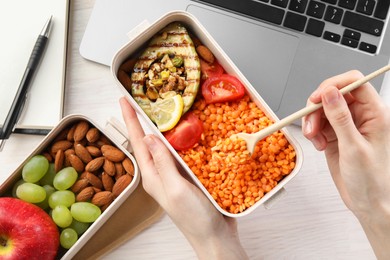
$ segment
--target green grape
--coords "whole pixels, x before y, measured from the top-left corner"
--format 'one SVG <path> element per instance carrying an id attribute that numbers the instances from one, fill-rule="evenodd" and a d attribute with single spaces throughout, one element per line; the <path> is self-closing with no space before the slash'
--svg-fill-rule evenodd
<path id="1" fill-rule="evenodd" d="M 54 177 L 56 174 L 55 170 L 54 163 L 50 163 L 47 171 L 44 176 L 40 179 L 40 186 L 49 185 L 53 186 L 53 181 Z"/>
<path id="2" fill-rule="evenodd" d="M 72 222 L 73 218 L 69 210 L 66 206 L 61 205 L 57 205 L 52 211 L 52 218 L 53 220 L 59 227 L 64 228 L 68 227 Z"/>
<path id="3" fill-rule="evenodd" d="M 25 164 L 22 170 L 22 176 L 25 181 L 31 183 L 35 183 L 39 181 L 45 174 L 47 171 L 49 167 L 49 163 L 47 159 L 47 158 L 42 155 L 35 155 Z"/>
<path id="4" fill-rule="evenodd" d="M 61 232 L 60 239 L 60 243 L 63 248 L 68 249 L 69 249 L 77 242 L 78 238 L 76 231 L 70 228 L 66 228 Z"/>
<path id="5" fill-rule="evenodd" d="M 58 190 L 66 190 L 72 186 L 76 181 L 78 177 L 78 174 L 76 170 L 72 167 L 66 167 L 59 171 L 55 176 L 53 182 L 54 187 Z"/>
<path id="6" fill-rule="evenodd" d="M 36 184 L 26 182 L 22 184 L 17 187 L 16 192 L 17 197 L 27 202 L 34 203 L 38 203 L 43 201 L 46 197 L 46 192 L 44 188 Z"/>
<path id="7" fill-rule="evenodd" d="M 63 205 L 67 207 L 70 207 L 75 201 L 75 196 L 73 192 L 68 190 L 63 190 L 65 191 L 56 191 L 50 195 L 48 201 L 50 208 L 54 209 L 55 207 L 59 205 Z"/>
<path id="8" fill-rule="evenodd" d="M 70 226 L 68 227 L 74 229 L 80 237 L 81 233 L 82 234 L 89 228 L 90 224 L 91 223 L 86 223 L 80 222 L 74 219 L 73 220 Z"/>
<path id="9" fill-rule="evenodd" d="M 52 193 L 54 193 L 56 191 L 55 188 L 50 185 L 44 185 L 43 188 L 45 189 L 46 193 L 46 198 L 41 202 L 36 204 L 36 205 L 45 210 L 49 208 L 48 200 Z"/>
<path id="10" fill-rule="evenodd" d="M 22 184 L 26 182 L 22 179 L 18 181 L 14 184 L 12 191 L 12 195 L 13 197 L 17 197 L 16 192 L 17 188 Z"/>
<path id="11" fill-rule="evenodd" d="M 87 223 L 91 223 L 93 222 L 100 216 L 101 212 L 100 208 L 93 204 L 88 202 L 75 202 L 71 207 L 71 213 L 74 219 L 81 222 Z"/>

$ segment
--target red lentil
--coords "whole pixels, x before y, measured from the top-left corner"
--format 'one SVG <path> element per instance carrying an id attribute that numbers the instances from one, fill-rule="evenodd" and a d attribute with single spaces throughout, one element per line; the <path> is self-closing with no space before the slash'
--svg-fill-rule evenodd
<path id="1" fill-rule="evenodd" d="M 228 138 L 233 134 L 243 132 L 251 133 L 260 130 L 273 123 L 264 113 L 247 95 L 239 101 L 211 104 L 206 105 L 204 100 L 200 99 L 195 102 L 192 109 L 204 124 L 204 132 L 199 145 L 185 151 L 179 151 L 180 155 L 222 209 L 234 214 L 241 212 L 253 205 L 258 201 L 295 168 L 295 150 L 280 131 L 274 133 L 258 143 L 252 156 L 247 151 L 245 141 Z"/>

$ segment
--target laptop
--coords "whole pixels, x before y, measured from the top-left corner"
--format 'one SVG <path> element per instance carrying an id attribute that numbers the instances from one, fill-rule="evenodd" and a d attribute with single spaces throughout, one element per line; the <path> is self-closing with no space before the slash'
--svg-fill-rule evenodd
<path id="1" fill-rule="evenodd" d="M 185 10 L 194 15 L 208 31 L 259 93 L 278 117 L 282 118 L 304 107 L 308 97 L 324 79 L 356 68 L 366 74 L 370 73 L 389 63 L 390 55 L 390 39 L 389 12 L 390 0 L 198 0 L 145 0 L 141 1 L 119 0 L 96 0 L 94 7 L 80 46 L 80 53 L 84 58 L 109 66 L 116 51 L 128 41 L 127 33 L 146 20 L 152 22 L 167 12 L 174 10 Z M 385 77 L 382 76 L 371 81 L 379 93 Z"/>

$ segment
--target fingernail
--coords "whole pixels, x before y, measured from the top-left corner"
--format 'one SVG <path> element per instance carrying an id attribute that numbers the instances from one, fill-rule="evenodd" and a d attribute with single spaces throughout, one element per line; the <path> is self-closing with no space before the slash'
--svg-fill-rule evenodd
<path id="1" fill-rule="evenodd" d="M 322 144 L 320 140 L 316 137 L 315 137 L 311 139 L 311 141 L 316 149 L 319 151 L 323 150 Z"/>
<path id="2" fill-rule="evenodd" d="M 334 87 L 327 89 L 324 93 L 324 100 L 327 104 L 331 104 L 335 103 L 339 100 L 340 96 L 339 91 L 335 88 Z"/>
<path id="3" fill-rule="evenodd" d="M 151 135 L 146 135 L 143 139 L 149 150 L 149 151 L 153 151 L 155 149 L 156 143 L 154 139 Z"/>
<path id="4" fill-rule="evenodd" d="M 310 134 L 312 131 L 312 126 L 311 122 L 309 118 L 306 118 L 304 122 L 304 134 Z"/>

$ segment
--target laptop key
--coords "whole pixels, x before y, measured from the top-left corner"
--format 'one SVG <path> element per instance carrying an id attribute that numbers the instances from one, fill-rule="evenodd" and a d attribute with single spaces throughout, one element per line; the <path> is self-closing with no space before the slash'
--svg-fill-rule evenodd
<path id="1" fill-rule="evenodd" d="M 208 3 L 236 12 L 266 21 L 272 23 L 280 25 L 282 22 L 285 12 L 285 11 L 279 8 L 273 6 L 250 0 L 240 0 L 239 2 L 235 0 L 210 0 L 206 2 L 201 0 L 196 1 Z"/>
<path id="2" fill-rule="evenodd" d="M 356 9 L 356 11 L 367 15 L 371 15 L 373 12 L 375 4 L 375 1 L 373 0 L 359 0 Z"/>
<path id="3" fill-rule="evenodd" d="M 341 36 L 338 34 L 327 31 L 325 31 L 324 34 L 323 38 L 330 41 L 338 43 L 340 40 Z"/>
<path id="4" fill-rule="evenodd" d="M 361 35 L 361 33 L 351 30 L 347 29 L 346 28 L 343 34 L 343 36 L 348 38 L 358 40 L 359 42 Z"/>
<path id="5" fill-rule="evenodd" d="M 304 13 L 307 3 L 307 0 L 291 0 L 290 2 L 289 9 L 293 11 L 299 12 L 300 13 Z"/>
<path id="6" fill-rule="evenodd" d="M 363 32 L 371 34 L 375 36 L 380 36 L 382 32 L 384 26 L 384 22 L 380 20 L 374 19 L 370 17 L 362 15 L 348 11 L 346 11 L 343 19 L 342 24 L 343 26 Z"/>
<path id="7" fill-rule="evenodd" d="M 377 18 L 381 19 L 385 19 L 389 10 L 390 4 L 390 0 L 378 0 L 377 3 L 376 9 L 374 13 L 374 16 Z"/>
<path id="8" fill-rule="evenodd" d="M 352 10 L 354 9 L 356 4 L 357 0 L 339 0 L 338 6 L 339 5 L 341 7 L 346 8 Z"/>
<path id="9" fill-rule="evenodd" d="M 343 13 L 343 10 L 340 8 L 335 7 L 331 6 L 328 6 L 326 11 L 324 19 L 327 21 L 337 24 L 339 24 L 341 21 Z"/>
<path id="10" fill-rule="evenodd" d="M 359 50 L 360 50 L 370 53 L 374 54 L 376 52 L 377 48 L 376 46 L 365 42 L 361 42 L 359 46 Z"/>
<path id="11" fill-rule="evenodd" d="M 357 47 L 359 42 L 357 40 L 346 37 L 343 37 L 341 41 L 341 44 L 354 48 L 356 48 Z"/>
<path id="12" fill-rule="evenodd" d="M 321 3 L 317 1 L 313 1 L 313 0 L 309 2 L 308 8 L 306 12 L 307 15 L 317 18 L 321 19 L 323 16 L 325 9 L 325 4 Z"/>
<path id="13" fill-rule="evenodd" d="M 336 4 L 337 2 L 337 0 L 321 0 L 321 1 L 331 4 Z"/>
<path id="14" fill-rule="evenodd" d="M 271 0 L 271 4 L 284 8 L 286 8 L 288 3 L 288 0 Z"/>
<path id="15" fill-rule="evenodd" d="M 325 26 L 325 22 L 321 21 L 311 18 L 310 18 L 307 25 L 306 30 L 305 32 L 309 34 L 314 36 L 321 37 Z"/>
<path id="16" fill-rule="evenodd" d="M 307 19 L 307 17 L 302 15 L 297 14 L 292 12 L 287 12 L 283 25 L 288 28 L 290 28 L 298 31 L 302 31 L 304 30 Z"/>

